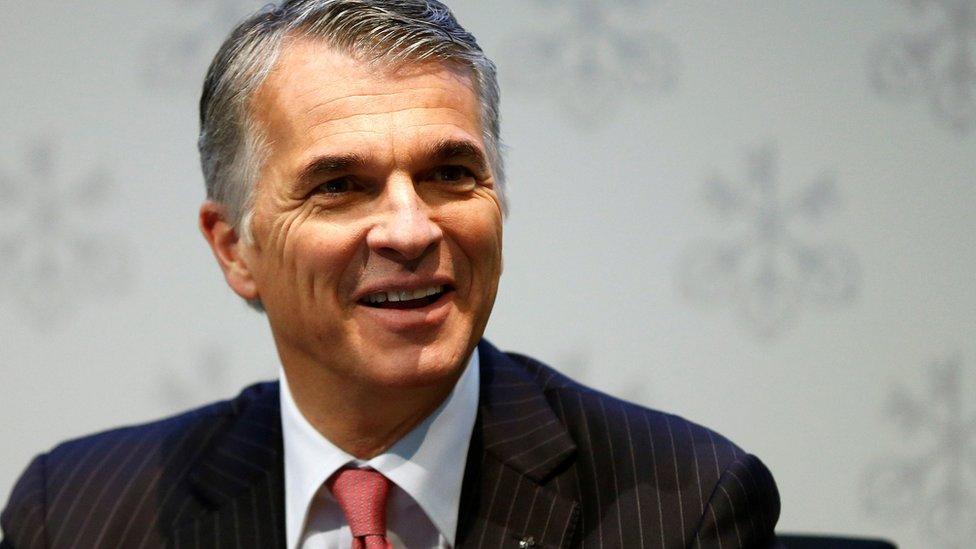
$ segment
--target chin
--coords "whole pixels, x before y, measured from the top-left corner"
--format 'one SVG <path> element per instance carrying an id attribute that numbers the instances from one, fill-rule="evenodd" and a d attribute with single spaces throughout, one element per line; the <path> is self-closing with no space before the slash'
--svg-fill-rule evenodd
<path id="1" fill-rule="evenodd" d="M 392 388 L 410 388 L 431 387 L 443 384 L 453 384 L 460 375 L 467 363 L 469 344 L 472 349 L 475 345 L 460 340 L 448 341 L 439 340 L 431 342 L 411 342 L 405 345 L 399 345 L 378 349 L 367 358 L 364 364 L 370 364 L 368 375 L 373 383 Z"/>

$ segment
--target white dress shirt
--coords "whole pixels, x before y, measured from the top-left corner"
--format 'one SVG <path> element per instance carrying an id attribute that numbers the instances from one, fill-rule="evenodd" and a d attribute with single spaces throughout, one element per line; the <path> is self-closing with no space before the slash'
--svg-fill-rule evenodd
<path id="1" fill-rule="evenodd" d="M 475 348 L 465 370 L 447 399 L 427 418 L 385 452 L 367 461 L 359 460 L 335 446 L 310 424 L 295 403 L 283 371 L 280 375 L 281 411 L 283 434 L 285 477 L 286 537 L 288 549 L 348 549 L 352 543 L 352 537 L 343 512 L 324 483 L 335 471 L 348 464 L 363 468 L 368 467 L 380 472 L 392 482 L 387 505 L 388 540 L 396 547 L 449 549 L 454 547 L 462 482 L 472 430 L 477 412 L 479 385 L 479 369 L 478 352 Z"/>

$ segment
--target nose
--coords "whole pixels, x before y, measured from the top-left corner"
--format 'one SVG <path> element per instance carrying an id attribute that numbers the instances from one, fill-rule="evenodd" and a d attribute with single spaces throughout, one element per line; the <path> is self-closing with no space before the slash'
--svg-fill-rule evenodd
<path id="1" fill-rule="evenodd" d="M 386 189 L 379 221 L 372 227 L 367 236 L 367 245 L 374 251 L 392 260 L 403 262 L 408 262 L 421 258 L 441 241 L 443 237 L 442 229 L 431 217 L 430 206 L 418 195 L 412 181 L 407 180 L 388 184 Z"/>

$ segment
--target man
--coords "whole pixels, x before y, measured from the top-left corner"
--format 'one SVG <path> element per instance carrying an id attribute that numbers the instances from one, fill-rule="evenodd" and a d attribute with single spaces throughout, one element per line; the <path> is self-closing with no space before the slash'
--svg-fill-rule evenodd
<path id="1" fill-rule="evenodd" d="M 200 226 L 232 290 L 266 312 L 283 368 L 280 383 L 256 384 L 234 399 L 151 424 L 125 428 L 65 443 L 34 460 L 18 483 L 2 516 L 4 547 L 304 547 L 679 547 L 751 547 L 771 544 L 780 506 L 774 482 L 763 464 L 719 435 L 680 418 L 638 407 L 585 388 L 530 358 L 500 352 L 481 339 L 496 293 L 502 263 L 503 173 L 499 150 L 498 95 L 493 66 L 472 38 L 437 0 L 292 0 L 244 21 L 230 36 L 211 65 L 201 101 L 200 151 L 209 197 L 200 210 Z"/>

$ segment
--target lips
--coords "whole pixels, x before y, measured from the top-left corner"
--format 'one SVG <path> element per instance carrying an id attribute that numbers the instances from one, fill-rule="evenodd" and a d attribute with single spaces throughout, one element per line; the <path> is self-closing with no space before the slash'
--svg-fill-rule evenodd
<path id="1" fill-rule="evenodd" d="M 385 309 L 415 309 L 425 307 L 439 300 L 443 295 L 452 289 L 446 285 L 435 285 L 416 289 L 400 290 L 391 289 L 373 292 L 360 299 L 359 303 L 367 307 Z"/>
<path id="2" fill-rule="evenodd" d="M 363 327 L 368 330 L 380 330 L 372 333 L 375 338 L 392 333 L 408 337 L 420 336 L 425 337 L 444 326 L 455 309 L 455 289 L 448 280 L 429 280 L 412 282 L 394 281 L 380 282 L 365 288 L 360 298 L 356 300 L 358 317 L 363 323 Z"/>

